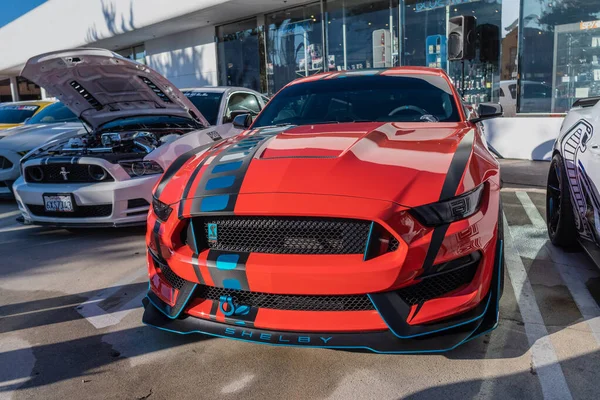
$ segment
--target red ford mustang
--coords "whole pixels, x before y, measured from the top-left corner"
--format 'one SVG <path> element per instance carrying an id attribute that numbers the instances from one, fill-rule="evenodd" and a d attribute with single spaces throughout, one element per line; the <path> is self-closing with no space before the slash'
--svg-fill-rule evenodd
<path id="1" fill-rule="evenodd" d="M 147 325 L 180 333 L 197 333 L 269 344 L 335 348 L 359 348 L 388 353 L 447 351 L 496 327 L 498 319 L 498 305 L 503 283 L 503 239 L 501 218 L 499 165 L 485 144 L 479 121 L 502 114 L 500 106 L 482 103 L 476 112 L 466 109 L 444 71 L 424 68 L 397 68 L 327 73 L 297 80 L 280 91 L 252 124 L 248 115 L 238 115 L 235 123 L 247 128 L 242 134 L 209 147 L 195 149 L 175 161 L 155 188 L 153 206 L 148 217 L 147 254 L 150 284 L 143 320 Z"/>

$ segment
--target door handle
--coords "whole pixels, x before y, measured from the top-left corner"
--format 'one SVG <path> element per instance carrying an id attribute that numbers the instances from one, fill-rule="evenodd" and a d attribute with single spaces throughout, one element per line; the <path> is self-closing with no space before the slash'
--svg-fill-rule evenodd
<path id="1" fill-rule="evenodd" d="M 600 145 L 594 145 L 590 147 L 591 154 L 592 153 L 597 156 L 600 156 Z"/>

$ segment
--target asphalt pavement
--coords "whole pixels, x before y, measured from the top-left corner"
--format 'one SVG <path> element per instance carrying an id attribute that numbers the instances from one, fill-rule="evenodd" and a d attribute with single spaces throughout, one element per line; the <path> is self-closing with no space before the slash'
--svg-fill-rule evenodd
<path id="1" fill-rule="evenodd" d="M 500 306 L 501 322 L 496 330 L 447 353 L 426 355 L 384 355 L 334 350 L 277 347 L 192 335 L 169 334 L 141 325 L 141 300 L 147 288 L 146 279 L 144 233 L 143 229 L 93 230 L 74 233 L 59 229 L 21 226 L 14 219 L 19 215 L 14 202 L 0 202 L 0 399 L 400 399 L 472 399 L 600 399 L 600 305 L 600 271 L 581 253 L 565 253 L 548 243 L 545 225 L 545 175 L 549 164 L 502 160 L 503 169 L 507 274 L 504 294 Z"/>

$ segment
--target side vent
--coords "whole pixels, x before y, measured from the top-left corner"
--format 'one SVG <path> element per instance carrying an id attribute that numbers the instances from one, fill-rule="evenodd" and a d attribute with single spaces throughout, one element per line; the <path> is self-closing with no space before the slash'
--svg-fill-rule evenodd
<path id="1" fill-rule="evenodd" d="M 162 101 L 166 103 L 172 103 L 172 100 L 162 91 L 149 79 L 143 76 L 139 76 L 139 77 Z"/>
<path id="2" fill-rule="evenodd" d="M 70 81 L 70 86 L 74 88 L 91 106 L 97 110 L 101 110 L 102 106 L 87 90 L 76 81 Z"/>

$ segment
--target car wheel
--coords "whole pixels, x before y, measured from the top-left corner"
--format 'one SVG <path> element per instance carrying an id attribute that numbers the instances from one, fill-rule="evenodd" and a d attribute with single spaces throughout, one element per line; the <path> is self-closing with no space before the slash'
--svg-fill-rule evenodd
<path id="1" fill-rule="evenodd" d="M 569 183 L 563 160 L 560 154 L 556 154 L 553 158 L 551 164 L 548 178 L 546 202 L 546 209 L 548 232 L 551 241 L 554 245 L 565 248 L 574 248 L 577 244 L 577 233 L 570 196 Z"/>

